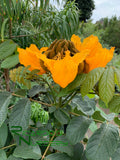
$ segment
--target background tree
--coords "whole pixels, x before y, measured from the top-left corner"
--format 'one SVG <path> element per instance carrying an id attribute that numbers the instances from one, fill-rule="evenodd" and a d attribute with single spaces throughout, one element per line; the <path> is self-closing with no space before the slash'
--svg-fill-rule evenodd
<path id="1" fill-rule="evenodd" d="M 86 22 L 86 20 L 90 19 L 91 15 L 92 15 L 92 11 L 95 9 L 95 5 L 93 0 L 75 0 L 75 2 L 77 6 L 80 11 L 80 13 L 79 20 L 82 21 Z M 72 0 L 66 0 L 69 1 L 74 1 Z"/>

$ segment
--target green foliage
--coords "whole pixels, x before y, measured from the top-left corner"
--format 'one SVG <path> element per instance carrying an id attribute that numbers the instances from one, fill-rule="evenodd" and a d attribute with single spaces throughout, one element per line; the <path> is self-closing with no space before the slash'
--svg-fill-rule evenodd
<path id="1" fill-rule="evenodd" d="M 90 72 L 88 73 L 90 74 L 87 74 L 86 78 L 83 83 L 81 88 L 81 92 L 82 96 L 85 96 L 88 92 L 92 90 L 92 89 L 96 84 L 101 77 L 102 73 L 103 75 L 104 69 L 105 68 L 97 68 L 95 69 Z"/>
<path id="2" fill-rule="evenodd" d="M 26 130 L 28 128 L 30 116 L 31 109 L 30 106 L 30 101 L 28 99 L 24 98 L 20 100 L 19 100 L 15 106 L 14 107 L 14 108 L 11 113 L 10 118 L 9 124 L 11 131 L 13 127 L 11 126 L 21 126 L 23 130 Z"/>
<path id="3" fill-rule="evenodd" d="M 41 155 L 41 153 L 40 149 L 38 145 L 36 146 L 26 146 L 22 145 L 24 146 L 20 145 L 22 146 L 18 146 L 15 150 L 13 154 L 15 157 L 20 157 L 25 159 L 29 159 L 27 158 L 32 159 L 40 159 Z"/>
<path id="4" fill-rule="evenodd" d="M 41 104 L 35 102 L 31 104 L 31 118 L 35 123 L 39 121 L 43 124 L 47 124 L 48 120 L 49 120 L 49 116 L 47 111 L 44 110 L 41 106 Z"/>
<path id="5" fill-rule="evenodd" d="M 88 141 L 87 147 L 86 150 L 86 156 L 87 158 L 93 160 L 91 159 L 101 160 L 106 159 L 104 160 L 109 160 L 112 155 L 117 147 L 118 144 L 119 134 L 117 127 L 114 126 L 110 124 L 109 125 L 105 124 L 102 124 L 100 128 L 94 132 L 94 133 L 90 138 Z"/>
<path id="6" fill-rule="evenodd" d="M 67 128 L 66 136 L 68 140 L 69 140 L 71 144 L 75 144 L 79 142 L 84 138 L 85 134 L 87 131 L 89 126 L 92 121 L 92 120 L 84 116 L 80 116 L 78 117 L 74 117 L 70 122 Z"/>
<path id="7" fill-rule="evenodd" d="M 0 128 L 5 120 L 6 120 L 8 112 L 8 106 L 10 102 L 11 96 L 11 94 L 7 92 L 0 92 Z"/>
<path id="8" fill-rule="evenodd" d="M 120 98 L 119 94 L 120 80 L 119 57 L 115 56 L 113 61 L 105 68 L 100 67 L 93 70 L 87 74 L 81 74 L 77 75 L 74 81 L 65 88 L 62 88 L 53 82 L 50 74 L 42 75 L 37 75 L 38 70 L 34 70 L 31 72 L 28 70 L 30 66 L 25 67 L 19 66 L 10 71 L 10 77 L 13 82 L 10 82 L 10 92 L 4 91 L 0 92 L 0 160 L 25 160 L 34 159 L 64 160 L 109 160 L 111 156 L 113 160 L 118 160 L 120 147 L 119 134 L 120 119 L 119 118 L 118 113 L 120 113 Z M 15 67 L 19 62 L 17 50 L 17 46 L 21 46 L 23 48 L 28 47 L 31 43 L 36 44 L 38 48 L 49 45 L 54 39 L 61 39 L 59 38 L 69 39 L 74 34 L 80 34 L 82 39 L 92 34 L 98 36 L 100 41 L 103 42 L 103 35 L 107 33 L 110 26 L 117 27 L 119 24 L 117 19 L 104 19 L 104 24 L 92 24 L 91 21 L 79 24 L 79 19 L 78 10 L 74 2 L 68 3 L 63 10 L 58 11 L 50 5 L 49 0 L 40 0 L 40 5 L 37 1 L 24 0 L 10 0 L 0 0 L 0 13 L 3 17 L 0 16 L 0 26 L 2 43 L 0 45 L 0 53 L 1 67 L 2 69 Z M 104 112 L 100 107 L 106 108 L 115 113 L 105 114 Z M 90 10 L 86 18 L 82 19 L 85 20 L 89 19 L 92 10 Z M 88 6 L 87 1 L 83 4 Z M 81 17 L 83 15 L 81 9 Z M 101 127 L 98 123 L 102 123 Z M 114 126 L 110 124 L 114 122 Z M 82 4 L 81 7 L 85 7 Z M 117 87 L 117 91 L 114 89 Z"/>

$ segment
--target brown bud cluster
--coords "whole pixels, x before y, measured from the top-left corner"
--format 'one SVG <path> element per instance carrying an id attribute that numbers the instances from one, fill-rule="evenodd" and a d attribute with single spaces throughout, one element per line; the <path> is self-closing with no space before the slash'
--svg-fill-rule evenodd
<path id="1" fill-rule="evenodd" d="M 71 41 L 62 39 L 58 40 L 57 39 L 53 41 L 53 42 L 45 52 L 44 54 L 45 54 L 47 58 L 57 60 L 63 59 L 65 56 L 65 51 L 69 50 L 70 52 L 71 57 L 75 55 L 75 54 L 79 52 L 76 48 L 73 42 Z M 83 62 L 79 64 L 78 69 L 78 74 L 82 73 L 84 71 L 85 67 L 85 62 Z M 41 65 L 44 67 L 45 67 L 44 64 Z M 47 69 L 45 68 L 44 69 L 47 71 Z"/>
<path id="2" fill-rule="evenodd" d="M 53 42 L 45 53 L 47 57 L 47 58 L 51 59 L 55 59 L 55 60 L 59 59 L 63 59 L 65 56 L 65 51 L 69 50 L 70 51 L 70 55 L 73 56 L 74 54 L 79 52 L 75 47 L 74 43 L 68 40 L 60 39 L 61 40 L 57 40 L 53 41 Z"/>

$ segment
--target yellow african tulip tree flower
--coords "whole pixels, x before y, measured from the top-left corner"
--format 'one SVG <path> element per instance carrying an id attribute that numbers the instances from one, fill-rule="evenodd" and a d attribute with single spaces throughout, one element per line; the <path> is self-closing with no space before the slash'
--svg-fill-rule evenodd
<path id="1" fill-rule="evenodd" d="M 71 40 L 75 45 L 75 46 L 79 51 L 80 52 L 87 49 L 89 50 L 89 54 L 85 59 L 85 65 L 84 72 L 87 73 L 92 70 L 98 67 L 104 67 L 106 66 L 108 62 L 110 62 L 113 57 L 114 49 L 114 47 L 113 47 L 109 50 L 105 48 L 102 48 L 102 45 L 100 44 L 97 36 L 94 36 L 92 35 L 84 39 L 83 43 L 81 43 L 81 41 L 79 37 L 75 35 L 74 34 L 71 38 Z"/>
<path id="2" fill-rule="evenodd" d="M 92 35 L 91 36 L 87 38 L 82 42 L 81 41 L 79 37 L 75 35 L 71 36 L 71 41 L 62 39 L 59 40 L 55 40 L 49 47 L 44 47 L 39 50 L 36 46 L 32 44 L 29 48 L 23 49 L 18 48 L 19 56 L 20 63 L 24 65 L 25 66 L 31 65 L 30 71 L 31 70 L 38 69 L 40 70 L 39 74 L 43 74 L 49 71 L 51 72 L 54 82 L 58 84 L 63 88 L 65 88 L 68 84 L 72 82 L 79 73 L 87 73 L 93 69 L 99 67 L 105 67 L 108 62 L 112 59 L 114 50 L 113 46 L 110 50 L 104 49 L 103 49 L 101 44 L 99 42 L 97 37 Z"/>

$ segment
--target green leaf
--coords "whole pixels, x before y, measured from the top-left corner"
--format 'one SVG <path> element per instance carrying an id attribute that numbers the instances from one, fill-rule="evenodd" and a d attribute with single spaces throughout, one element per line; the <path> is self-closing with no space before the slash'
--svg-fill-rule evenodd
<path id="1" fill-rule="evenodd" d="M 10 93 L 8 92 L 0 92 L 0 128 L 1 126 L 5 120 L 7 116 L 8 110 L 8 106 L 10 102 L 11 97 L 12 97 Z"/>
<path id="2" fill-rule="evenodd" d="M 112 160 L 119 160 L 120 158 L 120 142 L 119 142 L 117 147 L 113 155 L 112 156 Z"/>
<path id="3" fill-rule="evenodd" d="M 90 124 L 91 124 L 92 120 L 91 119 L 84 116 L 80 116 L 78 117 L 74 117 L 70 122 L 67 128 L 66 135 L 66 136 L 71 143 L 72 144 L 74 145 L 75 144 L 81 141 L 84 137 L 84 136 L 88 129 Z"/>
<path id="4" fill-rule="evenodd" d="M 120 119 L 117 117 L 115 117 L 114 120 L 115 123 L 120 126 Z"/>
<path id="5" fill-rule="evenodd" d="M 26 130 L 28 128 L 30 116 L 31 110 L 30 101 L 26 98 L 22 98 L 24 99 L 19 100 L 15 106 L 14 107 L 10 115 L 10 119 L 9 124 L 11 130 L 12 128 L 12 126 L 18 126 L 22 127 L 22 130 Z"/>
<path id="6" fill-rule="evenodd" d="M 99 111 L 95 111 L 93 115 L 92 116 L 92 117 L 97 123 L 97 119 L 99 123 L 99 121 L 103 122 L 107 119 L 104 118 L 104 114 L 103 116 L 102 113 Z"/>
<path id="7" fill-rule="evenodd" d="M 77 143 L 74 147 L 74 153 L 73 160 L 85 160 L 84 157 L 85 159 L 84 155 L 85 157 L 84 152 L 84 147 L 81 143 Z"/>
<path id="8" fill-rule="evenodd" d="M 14 55 L 10 56 L 3 61 L 2 60 L 1 67 L 2 68 L 11 68 L 18 64 L 19 62 L 19 58 L 17 53 L 16 55 Z"/>
<path id="9" fill-rule="evenodd" d="M 114 78 L 114 71 L 112 67 L 108 67 L 107 70 L 106 68 L 99 82 L 99 95 L 102 101 L 106 103 L 107 104 L 112 98 L 114 94 L 115 89 Z"/>
<path id="10" fill-rule="evenodd" d="M 55 154 L 51 154 L 46 157 L 45 160 L 71 160 L 73 159 L 66 154 L 62 153 L 53 153 Z"/>
<path id="11" fill-rule="evenodd" d="M 22 145 L 17 147 L 16 148 L 14 151 L 13 156 L 22 158 L 26 159 L 30 158 L 31 159 L 40 159 L 41 157 L 41 153 L 40 149 L 38 145 L 34 146 L 32 146 L 24 145 L 26 146 Z"/>
<path id="12" fill-rule="evenodd" d="M 95 122 L 94 121 L 90 124 L 89 129 L 93 132 L 95 132 L 98 128 Z"/>
<path id="13" fill-rule="evenodd" d="M 83 97 L 84 96 L 91 90 L 92 90 L 95 85 L 99 80 L 105 69 L 101 67 L 97 68 L 93 70 L 88 73 L 85 80 L 82 85 L 81 89 L 81 93 Z"/>
<path id="14" fill-rule="evenodd" d="M 116 113 L 120 113 L 120 96 L 118 95 L 114 95 L 116 96 L 113 96 L 112 100 L 108 103 L 108 107 L 111 111 Z"/>
<path id="15" fill-rule="evenodd" d="M 41 92 L 44 93 L 46 93 L 46 91 L 45 87 L 38 85 L 33 86 L 29 91 L 28 94 L 30 97 L 33 97 L 37 94 Z"/>
<path id="16" fill-rule="evenodd" d="M 108 124 L 102 124 L 100 128 L 94 132 L 94 134 L 89 138 L 86 149 L 86 157 L 90 160 L 109 160 L 111 156 L 114 152 L 117 147 L 119 138 L 119 133 L 117 127 L 110 124 L 106 125 Z"/>
<path id="17" fill-rule="evenodd" d="M 86 74 L 78 74 L 74 81 L 67 86 L 67 87 L 62 89 L 58 95 L 58 97 L 61 97 L 66 95 L 72 91 L 76 88 L 80 86 L 84 81 L 86 76 Z"/>
<path id="18" fill-rule="evenodd" d="M 119 88 L 120 88 L 120 69 L 116 68 L 115 69 L 116 82 Z"/>
<path id="19" fill-rule="evenodd" d="M 52 143 L 52 145 L 51 146 L 56 150 L 66 153 L 70 156 L 73 156 L 73 146 L 68 142 L 67 138 L 63 135 L 62 135 L 60 136 L 59 136 L 56 138 L 55 139 Z"/>
<path id="20" fill-rule="evenodd" d="M 2 43 L 4 40 L 4 36 L 5 26 L 8 20 L 8 18 L 7 18 L 3 21 L 1 29 L 1 33 Z"/>
<path id="21" fill-rule="evenodd" d="M 92 115 L 94 113 L 96 104 L 95 105 L 95 100 L 94 99 L 90 99 L 86 96 L 84 97 L 84 101 L 81 95 L 76 95 L 72 100 L 70 105 L 72 106 L 72 109 L 76 107 L 77 107 L 77 110 L 80 111 L 85 115 Z"/>
<path id="22" fill-rule="evenodd" d="M 58 108 L 60 109 L 56 109 L 54 113 L 55 118 L 62 124 L 68 124 L 68 123 L 70 119 L 69 115 L 64 109 Z"/>
<path id="23" fill-rule="evenodd" d="M 7 40 L 1 44 L 0 45 L 0 60 L 4 59 L 9 56 L 13 54 L 16 49 L 17 45 L 16 43 L 15 43 L 11 40 Z"/>
<path id="24" fill-rule="evenodd" d="M 7 158 L 6 154 L 4 150 L 0 150 L 0 160 L 7 160 Z"/>
<path id="25" fill-rule="evenodd" d="M 9 160 L 22 160 L 24 159 L 13 157 L 15 156 L 11 155 L 6 159 Z"/>
<path id="26" fill-rule="evenodd" d="M 1 148 L 5 145 L 8 134 L 8 131 L 7 124 L 4 123 L 0 128 L 0 148 Z"/>
<path id="27" fill-rule="evenodd" d="M 99 98 L 98 103 L 101 108 L 107 108 L 106 104 Z"/>

